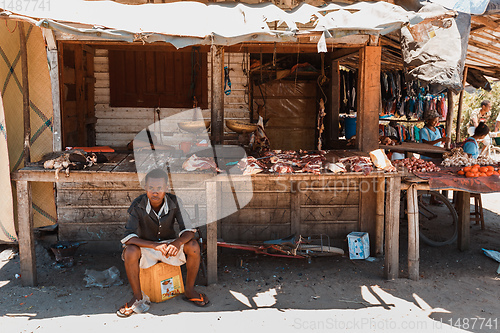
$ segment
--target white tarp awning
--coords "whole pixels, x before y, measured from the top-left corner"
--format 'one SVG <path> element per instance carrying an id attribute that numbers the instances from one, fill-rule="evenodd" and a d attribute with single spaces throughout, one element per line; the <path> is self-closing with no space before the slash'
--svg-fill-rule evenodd
<path id="1" fill-rule="evenodd" d="M 399 6 L 383 2 L 362 2 L 348 5 L 331 3 L 320 7 L 315 7 L 304 3 L 290 11 L 285 11 L 270 3 L 251 5 L 239 3 L 224 3 L 206 4 L 188 1 L 160 4 L 126 5 L 110 1 L 56 0 L 51 0 L 48 6 L 41 8 L 33 6 L 31 1 L 20 10 L 16 8 L 8 8 L 8 2 L 4 2 L 0 14 L 27 20 L 37 25 L 75 35 L 85 35 L 108 40 L 153 42 L 162 41 L 171 43 L 178 48 L 198 44 L 231 45 L 246 41 L 295 41 L 298 35 L 321 32 L 326 39 L 355 34 L 383 35 L 400 28 L 406 24 L 418 24 L 422 19 L 443 15 L 446 9 L 430 12 L 418 13 L 407 11 Z M 306 24 L 314 21 L 314 28 L 300 30 L 296 27 L 298 23 Z M 277 21 L 278 30 L 274 30 L 269 27 L 274 25 Z"/>

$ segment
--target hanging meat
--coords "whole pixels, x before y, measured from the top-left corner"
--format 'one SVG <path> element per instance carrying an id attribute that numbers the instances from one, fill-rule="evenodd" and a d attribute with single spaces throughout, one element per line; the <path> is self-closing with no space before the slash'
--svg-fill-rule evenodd
<path id="1" fill-rule="evenodd" d="M 243 173 L 243 175 L 250 175 L 259 173 L 265 170 L 266 166 L 261 162 L 254 157 L 250 156 L 249 156 L 245 158 L 244 158 L 238 162 L 237 166 Z"/>
<path id="2" fill-rule="evenodd" d="M 293 173 L 293 168 L 291 164 L 284 162 L 278 162 L 274 164 L 273 165 L 270 169 L 271 172 L 274 172 L 279 174 L 288 173 Z"/>
<path id="3" fill-rule="evenodd" d="M 350 156 L 352 157 L 348 157 L 340 159 L 339 162 L 343 164 L 352 172 L 362 172 L 366 175 L 373 171 L 373 165 L 371 160 L 369 157 L 359 156 Z"/>

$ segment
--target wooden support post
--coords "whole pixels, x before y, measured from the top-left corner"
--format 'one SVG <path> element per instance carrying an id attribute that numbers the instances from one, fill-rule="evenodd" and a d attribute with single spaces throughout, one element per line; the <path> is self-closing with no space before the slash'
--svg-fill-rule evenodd
<path id="1" fill-rule="evenodd" d="M 61 128 L 61 111 L 60 96 L 59 73 L 58 55 L 57 46 L 53 32 L 49 29 L 42 29 L 47 43 L 47 56 L 49 64 L 49 70 L 52 92 L 53 114 L 53 151 L 62 151 Z"/>
<path id="2" fill-rule="evenodd" d="M 330 76 L 331 87 L 328 106 L 328 114 L 329 134 L 328 138 L 327 147 L 332 147 L 332 142 L 339 139 L 339 121 L 340 99 L 340 76 L 339 61 L 332 61 L 331 64 L 331 78 Z"/>
<path id="3" fill-rule="evenodd" d="M 224 128 L 224 93 L 223 89 L 224 79 L 224 50 L 223 46 L 212 45 L 211 50 L 211 131 L 212 139 L 214 144 L 223 144 Z"/>
<path id="4" fill-rule="evenodd" d="M 446 137 L 447 137 L 451 138 L 452 126 L 454 115 L 454 113 L 453 92 L 452 91 L 448 89 L 447 97 L 448 101 L 448 111 L 446 121 Z M 451 146 L 451 142 L 447 142 L 445 146 L 448 150 Z"/>
<path id="5" fill-rule="evenodd" d="M 359 217 L 358 230 L 369 234 L 370 240 L 370 249 L 371 253 L 376 253 L 377 235 L 376 225 L 377 201 L 377 195 L 376 191 L 377 185 L 377 178 L 371 178 L 367 179 L 361 178 L 359 184 Z"/>
<path id="6" fill-rule="evenodd" d="M 416 184 L 411 184 L 407 191 L 408 229 L 408 262 L 409 278 L 413 280 L 419 280 L 419 221 L 418 202 L 417 189 Z"/>
<path id="7" fill-rule="evenodd" d="M 83 48 L 82 44 L 74 44 L 75 66 L 76 105 L 78 124 L 78 144 L 83 147 L 88 146 L 87 141 L 86 124 L 85 126 L 86 118 L 86 104 L 84 91 L 85 87 L 84 78 L 83 52 Z"/>
<path id="8" fill-rule="evenodd" d="M 19 28 L 20 42 L 21 63 L 22 67 L 22 81 L 23 103 L 24 136 L 24 144 L 23 148 L 24 156 L 24 166 L 28 165 L 30 162 L 30 142 L 31 138 L 30 115 L 30 103 L 29 92 L 28 69 L 28 65 L 27 44 L 25 31 L 23 22 L 17 22 Z"/>
<path id="9" fill-rule="evenodd" d="M 366 46 L 360 50 L 359 55 L 358 88 L 357 91 L 358 98 L 358 102 L 356 134 L 358 147 L 359 151 L 368 152 L 378 148 L 379 130 L 379 122 L 380 90 L 381 46 Z"/>
<path id="10" fill-rule="evenodd" d="M 206 237 L 207 245 L 207 285 L 213 284 L 217 284 L 217 217 L 218 199 L 217 187 L 218 183 L 214 181 L 207 181 L 206 184 L 207 223 L 207 239 Z"/>
<path id="11" fill-rule="evenodd" d="M 385 278 L 390 280 L 398 278 L 399 264 L 399 216 L 401 184 L 401 177 L 389 177 L 387 181 L 387 190 L 385 222 L 385 259 L 384 272 Z"/>
<path id="12" fill-rule="evenodd" d="M 464 90 L 466 89 L 462 89 L 460 92 L 459 99 L 457 115 L 456 134 L 456 142 L 461 142 L 461 133 L 460 133 L 462 117 L 463 102 Z M 465 88 L 466 80 L 468 72 L 468 67 L 466 66 L 464 67 L 463 80 L 463 87 Z"/>
<path id="13" fill-rule="evenodd" d="M 383 255 L 384 251 L 383 245 L 384 243 L 384 221 L 385 213 L 384 215 L 385 201 L 385 179 L 386 178 L 382 177 L 377 178 L 376 193 L 376 217 L 375 224 L 376 222 L 375 245 L 375 253 L 378 257 L 378 255 Z"/>
<path id="14" fill-rule="evenodd" d="M 20 262 L 21 280 L 23 285 L 28 286 L 35 286 L 37 283 L 35 247 L 33 232 L 32 202 L 31 193 L 31 183 L 27 181 L 19 181 L 16 183 L 17 191 L 17 206 L 19 229 L 19 240 Z"/>
<path id="15" fill-rule="evenodd" d="M 459 216 L 458 225 L 458 236 L 457 245 L 459 250 L 462 251 L 468 250 L 470 245 L 470 193 L 465 191 L 458 191 L 457 196 L 458 218 Z"/>
<path id="16" fill-rule="evenodd" d="M 290 216 L 291 221 L 290 226 L 290 234 L 300 235 L 301 233 L 300 226 L 301 228 L 301 223 L 300 214 L 301 216 L 300 207 L 300 188 L 298 188 L 298 183 L 294 181 L 290 183 L 290 192 L 291 190 L 290 197 L 291 197 L 290 202 Z"/>

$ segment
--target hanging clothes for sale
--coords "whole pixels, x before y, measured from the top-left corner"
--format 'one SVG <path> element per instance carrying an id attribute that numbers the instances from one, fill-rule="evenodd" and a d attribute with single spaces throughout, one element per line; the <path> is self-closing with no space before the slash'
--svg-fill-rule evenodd
<path id="1" fill-rule="evenodd" d="M 357 75 L 356 71 L 340 69 L 340 104 L 339 113 L 344 114 L 351 114 L 357 111 L 356 99 L 357 91 L 356 93 L 357 85 Z"/>
<path id="2" fill-rule="evenodd" d="M 430 94 L 428 86 L 422 86 L 418 80 L 407 82 L 403 71 L 386 71 L 381 73 L 380 80 L 382 105 L 381 114 L 383 116 L 405 117 L 408 119 L 423 120 L 426 114 L 435 111 L 439 113 L 441 121 L 447 118 L 447 98 L 445 93 L 435 94 Z"/>

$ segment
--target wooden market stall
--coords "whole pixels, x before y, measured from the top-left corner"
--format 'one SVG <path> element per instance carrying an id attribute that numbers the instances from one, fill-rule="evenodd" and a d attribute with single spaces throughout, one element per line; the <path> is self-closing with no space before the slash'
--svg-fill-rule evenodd
<path id="1" fill-rule="evenodd" d="M 55 135 L 55 151 L 64 147 L 102 145 L 114 146 L 118 152 L 108 154 L 108 162 L 84 170 L 72 171 L 69 177 L 62 176 L 56 181 L 52 170 L 44 170 L 40 165 L 23 168 L 13 174 L 12 179 L 17 182 L 22 279 L 25 284 L 36 285 L 36 260 L 34 253 L 30 187 L 32 182 L 56 182 L 60 240 L 119 241 L 128 205 L 141 191 L 134 164 L 135 157 L 122 150 L 136 134 L 153 122 L 174 115 L 187 108 L 200 105 L 203 118 L 211 121 L 210 138 L 212 145 L 234 143 L 241 138 L 224 128 L 226 118 L 255 122 L 259 105 L 270 100 L 290 100 L 295 97 L 290 93 L 280 95 L 279 91 L 286 85 L 292 86 L 296 80 L 269 82 L 269 90 L 276 93 L 259 98 L 258 87 L 249 83 L 250 55 L 266 54 L 274 59 L 281 54 L 296 55 L 317 53 L 319 41 L 324 37 L 321 31 L 309 31 L 306 35 L 293 36 L 296 40 L 292 42 L 256 37 L 227 46 L 199 39 L 199 43 L 177 50 L 165 43 L 143 44 L 144 40 L 118 42 L 102 36 L 80 34 L 74 30 L 45 30 L 49 58 L 54 65 L 51 69 L 55 116 L 61 127 Z M 208 280 L 213 284 L 217 279 L 217 237 L 232 241 L 259 240 L 283 237 L 293 233 L 326 234 L 333 238 L 344 238 L 351 231 L 367 231 L 371 237 L 372 251 L 377 255 L 385 254 L 385 277 L 392 279 L 398 277 L 398 245 L 401 174 L 383 172 L 334 174 L 324 171 L 320 173 L 262 174 L 252 175 L 253 198 L 246 206 L 229 216 L 216 219 L 220 200 L 235 193 L 225 193 L 222 183 L 239 181 L 237 176 L 213 178 L 209 173 L 180 173 L 179 179 L 200 181 L 200 187 L 176 188 L 176 193 L 184 199 L 187 210 L 193 217 L 196 204 L 207 222 Z M 367 156 L 370 151 L 379 148 L 380 77 L 382 64 L 387 61 L 378 34 L 356 31 L 345 36 L 328 38 L 324 43 L 327 56 L 320 62 L 330 68 L 326 73 L 331 85 L 323 87 L 327 99 L 325 143 L 326 147 L 339 137 L 340 69 L 343 59 L 356 54 L 356 103 L 357 121 L 355 146 L 348 150 L 336 150 L 329 163 L 346 156 Z M 303 94 L 309 107 L 301 111 L 302 126 L 293 146 L 285 147 L 285 140 L 273 149 L 317 149 L 318 129 L 308 124 L 310 116 L 316 125 L 318 93 Z M 175 151 L 182 142 L 184 136 L 177 128 L 160 129 L 159 135 L 170 136 Z M 288 133 L 278 121 L 273 124 L 271 120 L 270 137 L 279 142 Z M 226 71 L 233 80 L 233 96 L 225 94 L 225 66 L 238 63 Z M 307 82 L 312 92 L 311 83 L 318 80 L 319 74 Z M 192 74 L 194 68 L 200 69 L 195 78 Z M 279 115 L 281 111 L 275 109 L 268 112 Z M 172 43 L 179 42 L 174 38 L 166 39 Z"/>

